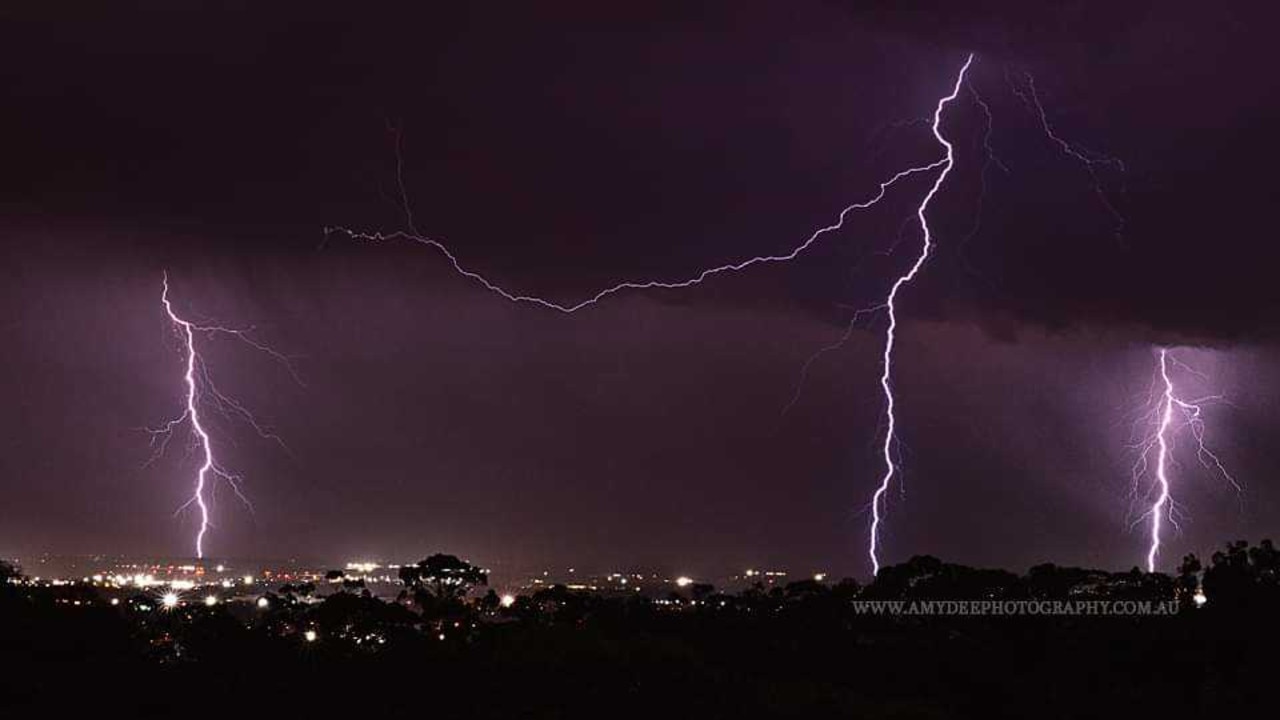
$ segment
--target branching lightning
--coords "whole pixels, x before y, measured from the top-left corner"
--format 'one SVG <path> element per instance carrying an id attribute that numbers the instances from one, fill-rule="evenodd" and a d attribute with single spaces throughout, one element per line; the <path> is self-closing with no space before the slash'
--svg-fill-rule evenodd
<path id="1" fill-rule="evenodd" d="M 974 222 L 969 231 L 957 244 L 957 253 L 968 271 L 976 277 L 982 277 L 964 255 L 965 246 L 980 232 L 983 211 L 988 191 L 988 178 L 992 165 L 1007 174 L 1011 171 L 996 153 L 991 140 L 994 120 L 990 106 L 974 88 L 971 80 L 964 83 L 974 103 L 979 109 L 985 121 L 985 128 L 981 138 L 984 159 L 979 173 L 980 189 L 974 214 Z M 785 416 L 798 402 L 813 365 L 826 354 L 842 349 L 852 337 L 854 331 L 862 320 L 872 318 L 887 307 L 881 303 L 861 308 L 845 307 L 853 311 L 843 333 L 834 341 L 820 348 L 805 360 L 802 365 L 797 384 L 791 398 L 784 406 L 781 414 Z M 875 251 L 881 255 L 892 256 L 906 237 L 908 226 L 918 222 L 918 216 L 913 212 L 903 222 L 893 242 L 886 250 Z M 887 127 L 903 127 L 919 124 L 931 128 L 932 118 L 919 118 L 893 124 Z"/>
<path id="2" fill-rule="evenodd" d="M 604 288 L 586 299 L 568 305 L 534 295 L 523 294 L 505 289 L 478 273 L 463 266 L 455 254 L 440 241 L 412 232 L 400 231 L 388 232 L 364 232 L 336 226 L 325 228 L 325 234 L 340 233 L 359 241 L 375 241 L 406 240 L 429 246 L 443 254 L 457 273 L 511 302 L 536 305 L 563 313 L 570 314 L 595 305 L 603 299 L 626 290 L 669 289 L 682 289 L 695 286 L 716 275 L 739 272 L 756 265 L 792 261 L 826 234 L 842 229 L 848 215 L 855 211 L 869 208 L 879 203 L 893 186 L 905 178 L 941 168 L 948 162 L 944 159 L 926 165 L 905 169 L 879 184 L 878 190 L 870 199 L 849 205 L 840 211 L 835 222 L 817 229 L 801 243 L 783 254 L 758 256 L 705 269 L 686 279 L 666 281 L 662 280 L 626 281 Z"/>
<path id="3" fill-rule="evenodd" d="M 855 310 L 848 321 L 845 330 L 837 340 L 820 348 L 803 363 L 795 390 L 791 398 L 782 409 L 782 415 L 786 415 L 796 404 L 799 400 L 812 366 L 822 357 L 827 354 L 842 349 L 851 338 L 855 329 L 863 317 L 873 316 L 886 308 L 885 304 L 881 304 Z"/>
<path id="4" fill-rule="evenodd" d="M 1177 508 L 1172 492 L 1174 437 L 1181 429 L 1188 429 L 1195 443 L 1197 459 L 1204 468 L 1226 479 L 1238 493 L 1243 491 L 1240 484 L 1206 443 L 1203 405 L 1224 399 L 1221 395 L 1214 395 L 1188 400 L 1178 394 L 1173 374 L 1177 369 L 1194 374 L 1203 379 L 1203 375 L 1176 359 L 1168 348 L 1159 348 L 1157 370 L 1148 410 L 1141 421 L 1150 428 L 1140 441 L 1133 446 L 1138 455 L 1131 472 L 1135 497 L 1139 496 L 1142 481 L 1150 472 L 1154 464 L 1154 479 L 1145 497 L 1150 500 L 1150 505 L 1135 522 L 1148 521 L 1150 529 L 1149 546 L 1146 560 L 1148 572 L 1154 572 L 1162 544 L 1163 524 L 1166 520 L 1177 529 Z"/>
<path id="5" fill-rule="evenodd" d="M 893 283 L 884 301 L 855 313 L 843 337 L 831 346 L 822 349 L 806 363 L 803 373 L 823 353 L 836 349 L 847 340 L 858 320 L 865 315 L 885 310 L 889 319 L 882 359 L 881 387 L 884 394 L 887 425 L 883 446 L 885 473 L 872 498 L 872 520 L 868 550 L 875 572 L 879 570 L 879 530 L 883 519 L 882 500 L 898 469 L 893 455 L 897 446 L 895 404 L 891 381 L 892 361 L 897 329 L 896 301 L 901 290 L 916 277 L 928 258 L 934 241 L 926 216 L 928 207 L 952 170 L 954 163 L 954 148 L 940 130 L 943 110 L 958 97 L 974 57 L 969 53 L 956 78 L 950 93 L 938 100 L 930 124 L 932 135 L 944 151 L 943 157 L 929 163 L 904 169 L 879 184 L 878 191 L 869 199 L 848 205 L 839 212 L 834 222 L 815 230 L 799 244 L 782 254 L 757 256 L 704 269 L 684 279 L 625 281 L 609 286 L 578 302 L 566 303 L 506 289 L 481 274 L 463 265 L 454 252 L 441 241 L 421 234 L 415 228 L 405 195 L 398 150 L 400 137 L 397 129 L 397 181 L 400 186 L 403 207 L 409 226 L 407 231 L 379 232 L 360 231 L 340 226 L 325 227 L 325 236 L 337 233 L 356 241 L 377 242 L 405 240 L 428 246 L 442 254 L 458 274 L 513 303 L 534 305 L 566 314 L 571 314 L 590 307 L 611 296 L 626 290 L 681 289 L 692 287 L 720 274 L 736 273 L 757 265 L 788 262 L 795 259 L 825 235 L 843 228 L 847 218 L 853 212 L 870 208 L 879 203 L 895 184 L 912 176 L 939 171 L 913 214 L 921 227 L 923 236 L 920 252 L 909 269 Z"/>
<path id="6" fill-rule="evenodd" d="M 196 558 L 204 558 L 204 538 L 212 526 L 210 487 L 212 478 L 222 478 L 251 511 L 253 507 L 242 491 L 240 476 L 225 469 L 216 458 L 214 446 L 201 409 L 206 405 L 227 417 L 234 416 L 246 423 L 261 437 L 271 440 L 287 450 L 281 438 L 262 425 L 242 404 L 217 389 L 197 348 L 197 335 L 227 335 L 271 356 L 285 367 L 297 382 L 301 383 L 287 357 L 254 339 L 250 334 L 252 330 L 202 324 L 185 319 L 174 308 L 169 294 L 170 290 L 167 274 L 163 276 L 162 304 L 169 320 L 180 339 L 184 361 L 184 406 L 180 415 L 148 431 L 152 437 L 154 452 L 148 464 L 159 458 L 164 452 L 175 431 L 184 424 L 189 424 L 193 448 L 200 460 L 190 498 L 178 509 L 179 512 L 194 505 L 197 510 L 199 523 L 194 542 Z"/>
<path id="7" fill-rule="evenodd" d="M 957 254 L 967 271 L 975 277 L 981 278 L 982 276 L 969 260 L 966 251 L 969 244 L 979 233 L 982 227 L 982 220 L 989 187 L 988 177 L 992 166 L 998 167 L 1006 175 L 1010 174 L 1009 168 L 996 153 L 992 144 L 992 134 L 994 130 L 994 119 L 990 105 L 986 101 L 973 86 L 971 81 L 965 84 L 974 103 L 979 109 L 983 117 L 985 126 L 981 141 L 984 154 L 984 159 L 979 174 L 979 191 L 974 217 L 974 222 L 968 233 L 957 243 Z"/>
<path id="8" fill-rule="evenodd" d="M 1123 175 L 1127 170 L 1124 161 L 1118 158 L 1091 151 L 1081 146 L 1069 142 L 1057 134 L 1051 125 L 1036 88 L 1034 76 L 1029 72 L 1024 72 L 1025 91 L 1018 87 L 1006 70 L 1006 78 L 1014 95 L 1018 97 L 1037 120 L 1045 136 L 1057 146 L 1063 154 L 1080 162 L 1091 178 L 1093 190 L 1103 208 L 1111 215 L 1114 221 L 1114 236 L 1118 239 L 1123 238 L 1126 225 L 1126 219 L 1109 196 L 1099 172 L 1099 168 L 1110 167 L 1116 169 Z"/>

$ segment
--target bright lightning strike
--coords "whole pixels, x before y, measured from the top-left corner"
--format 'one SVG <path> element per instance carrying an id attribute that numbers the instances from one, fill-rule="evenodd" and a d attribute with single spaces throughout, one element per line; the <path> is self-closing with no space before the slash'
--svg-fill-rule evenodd
<path id="1" fill-rule="evenodd" d="M 458 274 L 513 303 L 530 304 L 568 314 L 590 307 L 610 296 L 626 290 L 679 289 L 693 287 L 716 275 L 743 271 L 756 265 L 790 262 L 825 235 L 843 228 L 847 217 L 855 211 L 867 209 L 879 203 L 896 183 L 912 176 L 940 171 L 914 213 L 923 231 L 922 247 L 911 268 L 894 282 L 884 302 L 855 314 L 845 335 L 836 345 L 822 350 L 819 354 L 834 349 L 845 341 L 857 321 L 863 314 L 887 310 L 889 321 L 882 359 L 883 367 L 880 383 L 885 396 L 887 427 L 883 448 L 885 473 L 872 498 L 873 519 L 870 532 L 869 553 L 875 572 L 879 570 L 878 547 L 880 526 L 882 522 L 882 499 L 897 471 L 893 453 L 897 444 L 895 406 L 891 382 L 893 350 L 896 338 L 897 319 L 895 303 L 902 288 L 913 280 L 925 263 L 933 246 L 932 234 L 926 218 L 927 209 L 954 166 L 953 144 L 941 134 L 941 116 L 946 107 L 958 97 L 974 56 L 969 54 L 959 72 L 950 93 L 937 101 L 930 126 L 932 134 L 944 151 L 944 157 L 930 163 L 901 170 L 880 184 L 877 192 L 869 199 L 849 205 L 840 211 L 835 222 L 817 229 L 802 242 L 785 253 L 753 257 L 704 269 L 685 279 L 667 280 L 624 281 L 605 288 L 581 301 L 566 304 L 538 296 L 507 290 L 481 274 L 464 266 L 453 251 L 439 240 L 417 233 L 406 201 L 403 208 L 409 223 L 409 231 L 379 232 L 359 231 L 339 226 L 325 227 L 325 236 L 337 233 L 356 241 L 379 242 L 394 240 L 406 240 L 428 246 L 442 254 Z M 404 190 L 397 153 L 397 176 L 403 200 Z"/>
<path id="2" fill-rule="evenodd" d="M 780 254 L 757 256 L 704 269 L 685 279 L 624 281 L 605 288 L 578 302 L 567 304 L 537 296 L 508 290 L 479 273 L 464 266 L 453 251 L 442 242 L 418 232 L 403 180 L 403 164 L 400 152 L 401 133 L 398 126 L 389 126 L 394 133 L 396 144 L 396 179 L 400 194 L 400 207 L 407 221 L 408 231 L 380 232 L 360 231 L 341 226 L 324 227 L 325 236 L 336 233 L 357 241 L 378 242 L 406 240 L 431 247 L 443 255 L 458 274 L 513 303 L 533 304 L 569 315 L 594 305 L 610 296 L 626 290 L 681 289 L 695 286 L 716 275 L 739 272 L 759 264 L 784 263 L 795 259 L 825 235 L 843 228 L 848 214 L 876 206 L 894 185 L 909 177 L 943 168 L 942 178 L 950 171 L 951 162 L 950 145 L 941 139 L 937 129 L 938 118 L 935 113 L 932 126 L 934 134 L 949 152 L 945 157 L 934 162 L 900 171 L 879 184 L 877 192 L 869 199 L 846 206 L 838 214 L 834 223 L 815 229 L 803 242 Z M 929 123 L 928 117 L 892 123 L 887 127 L 896 128 L 919 123 Z M 883 308 L 879 306 L 855 312 L 855 321 L 863 315 Z M 970 53 L 961 72 L 961 79 L 974 58 Z M 939 108 L 956 98 L 954 92 L 939 103 Z M 937 191 L 940 184 L 936 182 L 924 203 Z"/>
<path id="3" fill-rule="evenodd" d="M 190 421 L 192 432 L 196 435 L 203 458 L 197 473 L 195 488 L 191 499 L 198 507 L 200 523 L 195 540 L 196 557 L 204 558 L 203 541 L 209 526 L 209 508 L 204 495 L 207 477 L 210 471 L 218 472 L 209 435 L 200 420 L 196 374 L 198 356 L 195 346 L 193 325 L 176 314 L 169 299 L 169 287 L 166 273 L 162 298 L 166 312 L 183 337 L 185 346 L 186 364 L 184 380 L 186 386 L 185 409 L 182 418 Z M 226 474 L 233 486 L 237 484 Z"/>
<path id="4" fill-rule="evenodd" d="M 872 520 L 869 536 L 868 552 L 875 574 L 879 573 L 879 530 L 883 521 L 882 500 L 898 470 L 894 455 L 896 436 L 895 398 L 892 385 L 892 362 L 897 327 L 896 300 L 901 289 L 915 278 L 926 262 L 933 246 L 932 234 L 927 219 L 927 209 L 954 166 L 954 151 L 952 143 L 940 131 L 942 114 L 945 108 L 958 97 L 967 72 L 973 61 L 971 53 L 959 71 L 951 92 L 939 100 L 935 109 L 931 130 L 936 140 L 945 150 L 945 157 L 930 167 L 942 167 L 941 171 L 917 208 L 916 214 L 922 230 L 922 242 L 919 254 L 909 269 L 893 283 L 883 305 L 888 317 L 882 360 L 882 371 L 880 382 L 885 401 L 886 430 L 882 450 L 885 472 L 871 500 Z"/>
<path id="5" fill-rule="evenodd" d="M 1150 456 L 1154 451 L 1154 480 L 1148 496 L 1155 495 L 1149 507 L 1137 521 L 1150 520 L 1150 533 L 1147 566 L 1148 572 L 1154 572 L 1162 544 L 1163 523 L 1166 519 L 1176 528 L 1176 506 L 1172 496 L 1173 438 L 1180 429 L 1188 428 L 1196 444 L 1197 458 L 1203 467 L 1222 476 L 1240 493 L 1241 487 L 1216 454 L 1205 443 L 1205 427 L 1202 415 L 1204 403 L 1223 400 L 1221 396 L 1210 396 L 1189 400 L 1182 398 L 1176 389 L 1173 371 L 1180 370 L 1200 375 L 1174 357 L 1166 347 L 1158 349 L 1158 372 L 1146 421 L 1152 428 L 1147 436 L 1134 446 L 1138 451 L 1138 458 L 1131 471 L 1135 495 L 1143 478 L 1148 474 L 1151 464 Z"/>
<path id="6" fill-rule="evenodd" d="M 240 477 L 222 467 L 216 459 L 214 445 L 200 408 L 206 403 L 228 417 L 235 415 L 248 424 L 262 437 L 284 446 L 279 437 L 261 425 L 243 405 L 219 391 L 209 375 L 197 348 L 197 335 L 230 335 L 258 350 L 265 352 L 281 363 L 298 379 L 286 357 L 253 339 L 247 330 L 195 323 L 182 317 L 173 307 L 167 273 L 163 277 L 162 304 L 170 322 L 181 340 L 184 359 L 184 409 L 181 415 L 150 431 L 156 449 L 151 461 L 157 459 L 164 451 L 175 430 L 185 423 L 189 424 L 194 448 L 202 461 L 197 471 L 191 496 L 178 511 L 194 505 L 198 510 L 199 524 L 194 541 L 196 558 L 203 558 L 205 536 L 212 526 L 209 492 L 212 478 L 223 479 L 251 511 L 253 507 L 240 489 Z"/>

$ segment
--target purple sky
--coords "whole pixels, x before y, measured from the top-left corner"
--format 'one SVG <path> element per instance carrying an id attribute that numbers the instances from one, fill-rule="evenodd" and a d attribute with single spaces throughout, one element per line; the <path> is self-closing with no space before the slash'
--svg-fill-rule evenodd
<path id="1" fill-rule="evenodd" d="M 188 3 L 98 16 L 84 9 L 5 10 L 0 32 L 0 85 L 12 110 L 0 118 L 0 323 L 6 342 L 0 361 L 0 551 L 185 553 L 194 517 L 172 514 L 188 495 L 193 465 L 180 446 L 148 469 L 147 427 L 180 411 L 182 360 L 158 299 L 165 269 L 181 312 L 259 328 L 258 337 L 293 357 L 304 388 L 270 359 L 225 339 L 201 344 L 219 387 L 249 406 L 290 445 L 288 454 L 237 424 L 214 424 L 221 460 L 244 475 L 254 514 L 222 491 L 208 545 L 213 555 L 407 557 L 445 549 L 496 564 L 658 565 L 696 573 L 752 564 L 865 575 L 865 505 L 877 479 L 879 321 L 815 364 L 796 406 L 783 417 L 806 357 L 841 334 L 849 309 L 874 302 L 912 258 L 917 227 L 886 255 L 928 183 L 907 184 L 794 263 L 721 278 L 689 291 L 626 293 L 572 317 L 509 304 L 456 275 L 434 250 L 409 244 L 359 245 L 321 232 L 327 224 L 399 230 L 392 124 L 403 129 L 404 177 L 419 229 L 445 240 L 468 265 L 511 288 L 572 302 L 620 279 L 681 278 L 702 267 L 792 247 L 893 171 L 937 157 L 926 127 L 900 123 L 928 115 L 970 50 L 978 53 L 971 84 L 993 108 L 992 144 L 1009 174 L 991 169 L 980 229 L 971 239 L 980 185 L 982 117 L 966 92 L 946 118 L 958 165 L 930 213 L 940 252 L 903 297 L 898 370 L 905 485 L 891 493 L 884 557 L 892 563 L 918 553 L 1015 568 L 1046 560 L 1127 568 L 1145 557 L 1145 531 L 1126 527 L 1130 421 L 1148 391 L 1155 343 L 1172 345 L 1234 403 L 1208 410 L 1208 438 L 1246 486 L 1244 498 L 1182 456 L 1174 492 L 1188 513 L 1165 558 L 1275 533 L 1280 497 L 1269 481 L 1277 459 L 1276 246 L 1272 240 L 1279 99 L 1262 18 L 1247 11 L 1137 2 L 1118 15 L 1072 3 L 1046 16 L 1016 6 L 969 17 L 941 2 L 872 14 L 841 3 L 622 13 L 563 3 L 521 13 L 457 9 L 377 13 L 315 3 L 269 10 Z M 1006 81 L 1031 71 L 1056 132 L 1082 146 L 1123 158 L 1129 171 L 1102 178 L 1127 227 L 1118 239 L 1085 171 L 1046 138 Z"/>

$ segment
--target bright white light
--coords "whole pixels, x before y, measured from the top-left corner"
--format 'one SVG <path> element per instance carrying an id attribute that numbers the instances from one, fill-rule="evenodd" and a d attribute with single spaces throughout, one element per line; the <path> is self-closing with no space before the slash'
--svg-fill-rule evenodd
<path id="1" fill-rule="evenodd" d="M 1202 606 L 1207 602 L 1207 597 L 1202 590 L 1197 590 L 1193 597 L 1194 602 L 1197 607 Z"/>
<path id="2" fill-rule="evenodd" d="M 218 598 L 214 595 L 209 595 L 204 598 L 204 604 L 209 607 L 215 606 L 218 602 Z"/>
<path id="3" fill-rule="evenodd" d="M 243 584 L 248 585 L 252 585 L 254 581 L 254 577 L 250 575 L 246 575 L 241 578 Z"/>
<path id="4" fill-rule="evenodd" d="M 314 642 L 318 638 L 316 631 L 312 630 L 306 630 L 304 633 L 304 637 L 307 642 Z"/>
<path id="5" fill-rule="evenodd" d="M 163 595 L 161 600 L 164 607 L 171 609 L 177 606 L 179 602 L 179 596 L 175 593 L 171 592 Z"/>
<path id="6" fill-rule="evenodd" d="M 256 602 L 257 607 L 260 609 L 265 609 L 269 607 L 269 600 L 265 597 L 260 597 Z"/>
<path id="7" fill-rule="evenodd" d="M 111 606 L 117 606 L 121 603 L 120 602 L 118 598 L 112 598 L 110 602 Z"/>
<path id="8" fill-rule="evenodd" d="M 216 572 L 220 573 L 224 572 L 225 569 L 223 565 L 220 564 L 216 566 Z"/>
<path id="9" fill-rule="evenodd" d="M 685 576 L 681 576 L 676 579 L 676 583 L 678 587 L 686 587 L 690 585 L 694 582 L 691 578 Z"/>
<path id="10" fill-rule="evenodd" d="M 445 641 L 446 637 L 444 633 L 440 633 L 437 638 L 441 641 Z"/>
<path id="11" fill-rule="evenodd" d="M 500 605 L 504 608 L 509 608 L 513 606 L 516 601 L 516 597 L 511 594 L 503 594 L 500 599 Z"/>
<path id="12" fill-rule="evenodd" d="M 823 582 L 826 578 L 826 573 L 816 573 L 813 577 L 814 581 L 819 582 Z"/>
<path id="13" fill-rule="evenodd" d="M 177 590 L 189 590 L 195 588 L 195 582 L 188 580 L 172 580 L 169 584 L 172 589 Z"/>

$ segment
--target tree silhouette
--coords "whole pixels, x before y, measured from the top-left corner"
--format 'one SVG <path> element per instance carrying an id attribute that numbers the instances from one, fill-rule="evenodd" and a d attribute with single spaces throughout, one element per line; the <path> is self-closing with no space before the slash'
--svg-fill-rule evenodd
<path id="1" fill-rule="evenodd" d="M 400 596 L 411 596 L 425 615 L 434 616 L 457 614 L 465 609 L 461 602 L 473 587 L 487 585 L 487 572 L 481 568 L 451 555 L 437 553 L 413 565 L 402 566 L 397 575 L 406 588 Z"/>
<path id="2" fill-rule="evenodd" d="M 689 588 L 691 597 L 696 601 L 704 601 L 715 593 L 715 586 L 709 583 L 694 583 Z"/>
<path id="3" fill-rule="evenodd" d="M 310 601 L 316 590 L 316 585 L 311 582 L 303 582 L 301 583 L 289 583 L 282 585 L 279 589 L 279 593 L 284 601 L 289 604 L 296 604 L 300 602 Z"/>
<path id="4" fill-rule="evenodd" d="M 13 580 L 21 578 L 21 573 L 19 568 L 11 562 L 0 559 L 0 584 L 8 584 Z"/>
<path id="5" fill-rule="evenodd" d="M 1195 596 L 1200 587 L 1199 575 L 1202 569 L 1202 565 L 1196 554 L 1187 554 L 1183 559 L 1179 567 L 1178 575 L 1175 581 L 1175 592 L 1180 608 L 1187 609 L 1195 606 Z"/>
<path id="6" fill-rule="evenodd" d="M 0 602 L 17 595 L 16 590 L 12 582 L 22 579 L 22 575 L 20 570 L 16 565 L 4 560 L 0 560 Z"/>
<path id="7" fill-rule="evenodd" d="M 870 599 L 903 599 L 907 598 L 926 599 L 983 599 L 1001 596 L 1018 583 L 1020 579 L 1012 573 L 1002 570 L 974 568 L 956 564 L 945 563 L 933 556 L 915 556 L 905 563 L 882 568 L 871 585 L 864 591 Z"/>
<path id="8" fill-rule="evenodd" d="M 1217 610 L 1240 610 L 1273 607 L 1280 598 L 1280 554 L 1269 539 L 1265 539 L 1256 547 L 1250 548 L 1247 541 L 1237 541 L 1229 543 L 1224 551 L 1215 552 L 1212 556 L 1211 565 L 1204 571 L 1201 584 L 1211 606 Z"/>

